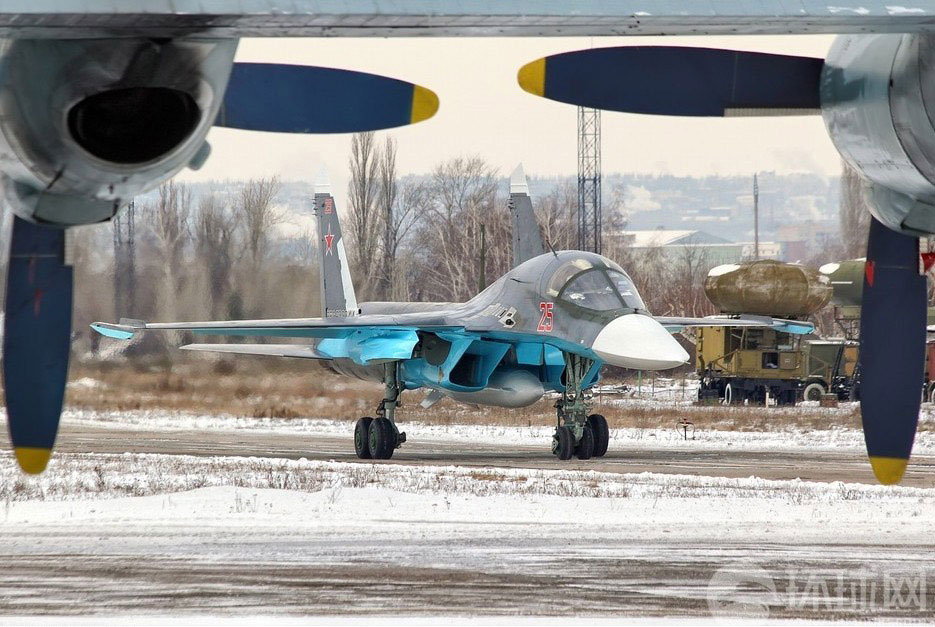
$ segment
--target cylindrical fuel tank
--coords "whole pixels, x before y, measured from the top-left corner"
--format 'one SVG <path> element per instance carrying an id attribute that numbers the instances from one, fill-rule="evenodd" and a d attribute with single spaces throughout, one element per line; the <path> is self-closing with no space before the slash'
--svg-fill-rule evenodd
<path id="1" fill-rule="evenodd" d="M 805 316 L 816 312 L 828 303 L 833 293 L 829 278 L 808 267 L 771 260 L 761 260 L 747 263 L 722 265 L 712 269 L 705 280 L 705 292 L 708 299 L 724 313 L 780 316 Z"/>
<path id="2" fill-rule="evenodd" d="M 828 277 L 833 289 L 833 300 L 836 305 L 843 307 L 860 306 L 862 301 L 862 291 L 866 261 L 862 258 L 837 262 L 827 263 L 819 268 L 819 272 Z"/>

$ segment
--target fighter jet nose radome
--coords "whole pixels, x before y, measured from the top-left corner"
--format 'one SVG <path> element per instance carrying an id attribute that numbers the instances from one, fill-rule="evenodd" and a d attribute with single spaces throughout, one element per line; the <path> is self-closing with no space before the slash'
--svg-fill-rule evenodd
<path id="1" fill-rule="evenodd" d="M 592 345 L 592 350 L 607 364 L 634 369 L 651 370 L 662 370 L 676 367 L 689 361 L 689 355 L 661 324 L 650 317 L 638 314 L 629 314 L 617 318 L 609 323 L 599 332 Z"/>

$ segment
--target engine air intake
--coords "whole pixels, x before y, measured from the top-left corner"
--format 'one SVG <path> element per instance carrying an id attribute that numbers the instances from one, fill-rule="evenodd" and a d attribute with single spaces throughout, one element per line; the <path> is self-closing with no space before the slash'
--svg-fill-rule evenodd
<path id="1" fill-rule="evenodd" d="M 105 91 L 86 98 L 72 107 L 68 114 L 69 131 L 80 146 L 97 158 L 118 164 L 135 164 L 154 160 L 167 153 L 184 141 L 196 127 L 200 118 L 200 109 L 190 94 L 175 89 L 160 87 L 137 87 Z"/>

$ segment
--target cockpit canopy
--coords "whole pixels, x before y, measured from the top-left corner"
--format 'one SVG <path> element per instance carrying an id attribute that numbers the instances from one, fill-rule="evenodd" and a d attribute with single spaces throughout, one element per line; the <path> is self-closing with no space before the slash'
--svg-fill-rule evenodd
<path id="1" fill-rule="evenodd" d="M 582 308 L 597 311 L 632 310 L 646 310 L 645 305 L 630 277 L 618 266 L 607 260 L 607 267 L 600 267 L 583 258 L 577 258 L 566 262 L 557 268 L 548 279 L 544 291 L 546 296 L 559 299 Z"/>

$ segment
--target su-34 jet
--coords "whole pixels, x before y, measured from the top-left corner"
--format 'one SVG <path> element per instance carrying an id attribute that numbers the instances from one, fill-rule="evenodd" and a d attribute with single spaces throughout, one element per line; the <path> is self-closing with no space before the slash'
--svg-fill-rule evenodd
<path id="1" fill-rule="evenodd" d="M 545 252 L 520 167 L 511 178 L 511 205 L 514 222 L 514 268 L 466 303 L 399 302 L 358 303 L 352 285 L 337 212 L 331 195 L 319 192 L 315 197 L 322 265 L 322 318 L 154 323 L 122 319 L 120 324 L 95 323 L 90 326 L 107 337 L 126 340 L 148 330 L 183 330 L 202 335 L 310 338 L 309 344 L 193 344 L 181 347 L 190 350 L 317 359 L 336 373 L 385 384 L 385 394 L 373 417 L 362 417 L 354 430 L 354 447 L 359 458 L 388 459 L 407 438 L 395 425 L 401 392 L 423 388 L 430 391 L 422 404 L 427 408 L 444 397 L 471 404 L 511 408 L 531 405 L 548 392 L 559 392 L 556 429 L 551 451 L 562 460 L 605 455 L 608 444 L 608 425 L 602 416 L 590 413 L 589 393 L 605 364 L 635 369 L 658 370 L 680 366 L 690 358 L 669 331 L 700 325 L 769 326 L 795 333 L 811 333 L 810 323 L 761 317 L 676 318 L 651 316 L 628 274 L 612 260 L 594 253 L 573 250 Z"/>

